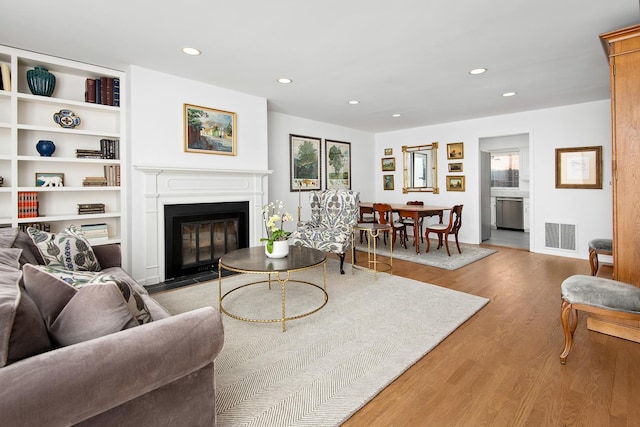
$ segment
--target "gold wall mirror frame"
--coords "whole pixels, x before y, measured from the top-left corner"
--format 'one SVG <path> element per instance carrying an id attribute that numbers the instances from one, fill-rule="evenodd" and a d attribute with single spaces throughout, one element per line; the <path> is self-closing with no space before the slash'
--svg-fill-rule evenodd
<path id="1" fill-rule="evenodd" d="M 403 174 L 404 180 L 403 193 L 416 192 L 431 192 L 435 194 L 439 194 L 437 175 L 437 154 L 438 142 L 434 142 L 430 144 L 414 146 L 402 146 L 403 158 Z"/>

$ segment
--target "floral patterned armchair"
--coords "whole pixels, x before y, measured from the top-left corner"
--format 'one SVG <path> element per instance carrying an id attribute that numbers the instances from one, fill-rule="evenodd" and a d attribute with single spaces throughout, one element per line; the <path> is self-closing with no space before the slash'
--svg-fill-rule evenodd
<path id="1" fill-rule="evenodd" d="M 343 189 L 330 189 L 332 190 L 316 191 L 310 193 L 311 213 L 311 220 L 299 226 L 293 234 L 293 240 L 294 244 L 338 254 L 340 258 L 340 273 L 344 274 L 343 264 L 346 252 L 350 250 L 352 243 L 351 238 L 352 226 L 357 223 L 359 215 L 359 192 Z"/>

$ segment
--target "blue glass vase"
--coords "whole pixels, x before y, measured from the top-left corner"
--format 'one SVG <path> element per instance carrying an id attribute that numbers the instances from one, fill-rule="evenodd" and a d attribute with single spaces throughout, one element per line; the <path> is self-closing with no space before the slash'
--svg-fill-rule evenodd
<path id="1" fill-rule="evenodd" d="M 44 157 L 49 157 L 54 153 L 55 149 L 55 145 L 53 141 L 47 140 L 39 140 L 37 144 L 36 143 L 36 148 L 39 154 Z"/>
<path id="2" fill-rule="evenodd" d="M 47 68 L 41 66 L 37 66 L 33 69 L 27 71 L 27 81 L 29 88 L 33 94 L 50 97 L 55 89 L 56 80 L 55 76 L 49 72 Z"/>

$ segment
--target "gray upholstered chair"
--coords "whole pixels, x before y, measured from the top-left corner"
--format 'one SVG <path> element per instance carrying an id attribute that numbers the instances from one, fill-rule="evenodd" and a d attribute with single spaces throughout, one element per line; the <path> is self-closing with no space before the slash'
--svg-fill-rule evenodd
<path id="1" fill-rule="evenodd" d="M 591 271 L 591 276 L 596 276 L 599 268 L 599 264 L 598 255 L 612 255 L 612 248 L 613 244 L 612 239 L 594 239 L 588 242 L 589 252 L 589 259 Z"/>
<path id="2" fill-rule="evenodd" d="M 359 214 L 359 193 L 351 190 L 341 189 L 322 190 L 310 192 L 311 220 L 299 226 L 292 236 L 294 244 L 338 254 L 340 258 L 340 272 L 344 275 L 344 260 L 346 252 L 350 250 L 353 243 L 351 238 L 352 228 L 358 222 Z"/>
<path id="3" fill-rule="evenodd" d="M 621 320 L 640 321 L 640 288 L 629 284 L 609 279 L 584 275 L 575 275 L 565 279 L 561 285 L 562 304 L 561 309 L 561 321 L 565 337 L 565 343 L 563 351 L 560 356 L 561 363 L 565 364 L 573 342 L 573 338 L 578 322 L 578 310 Z"/>

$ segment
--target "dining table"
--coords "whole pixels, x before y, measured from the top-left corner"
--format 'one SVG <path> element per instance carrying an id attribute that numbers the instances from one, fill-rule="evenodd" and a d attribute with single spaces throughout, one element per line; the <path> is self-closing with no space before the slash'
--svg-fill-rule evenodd
<path id="1" fill-rule="evenodd" d="M 439 218 L 439 223 L 442 224 L 443 220 L 444 210 L 452 210 L 452 207 L 448 207 L 421 205 L 411 205 L 399 203 L 388 203 L 391 207 L 392 211 L 398 213 L 401 218 L 413 218 L 414 236 L 414 242 L 416 253 L 420 253 L 420 248 L 419 244 L 420 240 L 419 222 L 420 218 L 438 216 Z M 375 212 L 373 208 L 374 203 L 385 203 L 383 202 L 360 202 L 359 206 L 360 222 L 364 222 L 364 214 Z"/>

